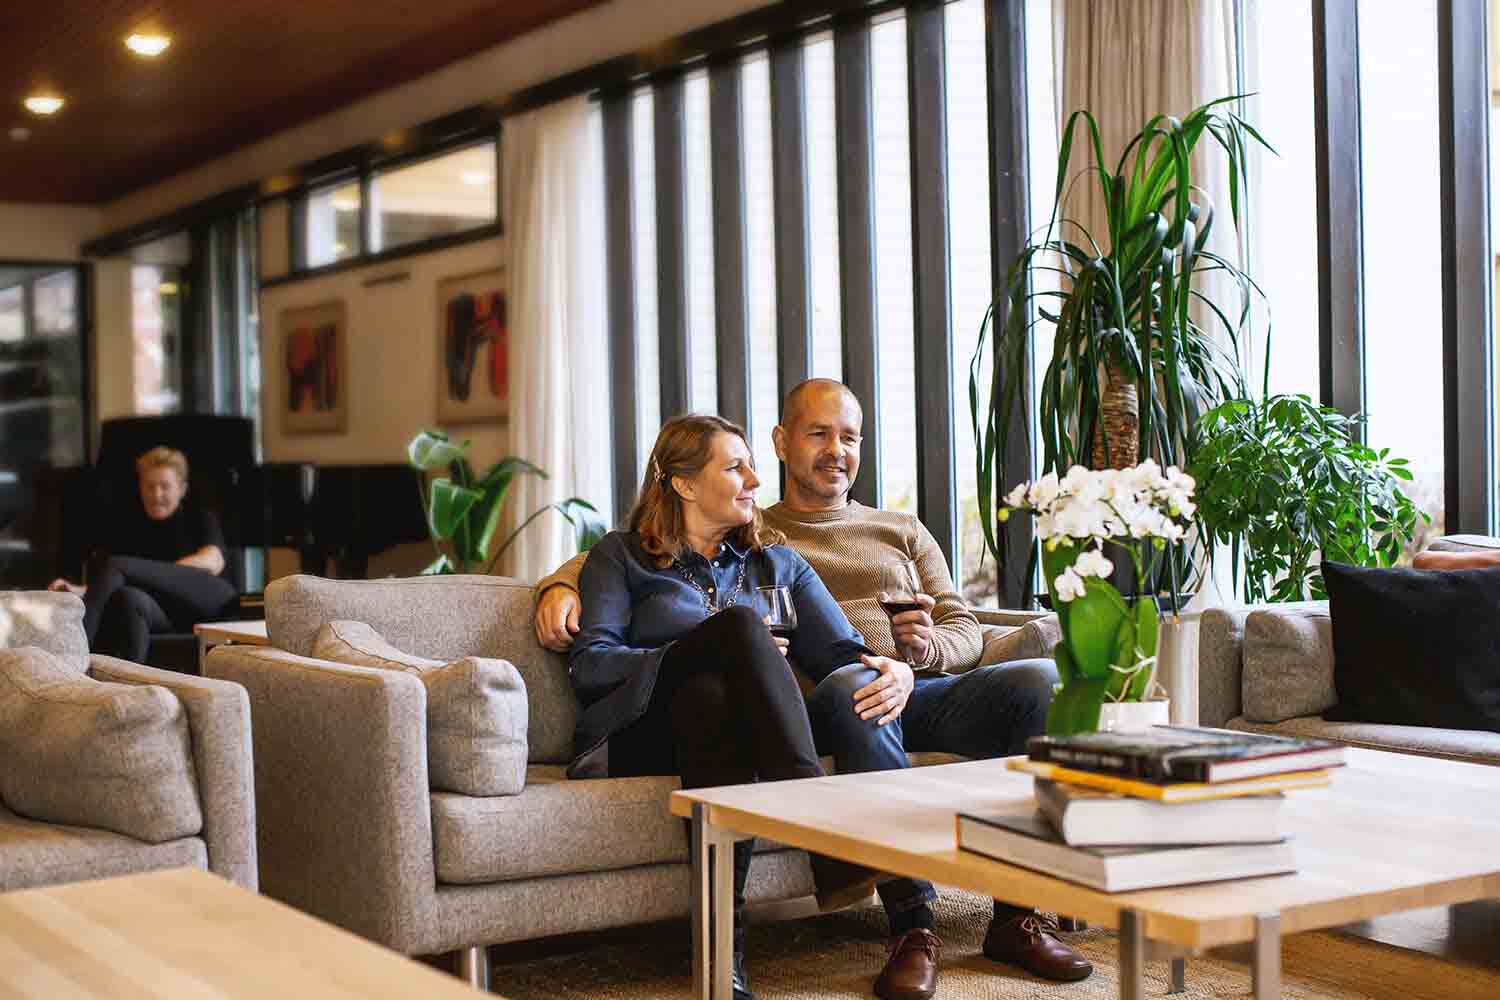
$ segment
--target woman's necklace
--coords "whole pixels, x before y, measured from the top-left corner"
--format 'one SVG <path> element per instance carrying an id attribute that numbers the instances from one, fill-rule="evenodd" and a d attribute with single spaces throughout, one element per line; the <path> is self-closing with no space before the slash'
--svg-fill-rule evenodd
<path id="1" fill-rule="evenodd" d="M 700 594 L 706 611 L 711 616 L 727 607 L 738 603 L 737 597 L 744 589 L 746 560 L 741 559 L 739 565 L 735 583 L 727 594 L 720 595 L 722 601 L 716 601 L 710 591 L 704 589 L 680 560 L 674 560 L 674 566 L 685 581 Z"/>

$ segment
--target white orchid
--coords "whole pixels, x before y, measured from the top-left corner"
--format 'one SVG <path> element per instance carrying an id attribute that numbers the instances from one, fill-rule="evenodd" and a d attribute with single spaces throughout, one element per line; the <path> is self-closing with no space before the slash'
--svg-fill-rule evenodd
<path id="1" fill-rule="evenodd" d="M 1108 579 L 1115 566 L 1102 552 L 1103 542 L 1129 543 L 1150 541 L 1158 547 L 1181 541 L 1186 532 L 1186 523 L 1197 510 L 1191 499 L 1197 483 L 1175 466 L 1164 469 L 1149 459 L 1124 470 L 1091 470 L 1075 465 L 1061 477 L 1051 472 L 1032 482 L 1018 484 L 1006 496 L 998 517 L 1003 521 L 1014 511 L 1027 510 L 1035 516 L 1034 533 L 1052 551 L 1065 544 L 1085 547 L 1053 582 L 1054 595 L 1062 602 L 1084 596 L 1084 578 Z"/>

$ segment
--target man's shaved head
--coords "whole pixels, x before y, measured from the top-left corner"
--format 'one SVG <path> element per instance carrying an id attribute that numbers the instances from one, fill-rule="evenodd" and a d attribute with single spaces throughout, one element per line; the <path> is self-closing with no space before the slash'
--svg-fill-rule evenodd
<path id="1" fill-rule="evenodd" d="M 844 384 L 835 380 L 824 378 L 813 378 L 801 382 L 787 394 L 782 408 L 781 425 L 788 430 L 794 429 L 810 403 L 815 399 L 826 399 L 829 394 L 840 395 L 857 410 L 862 423 L 862 408 L 855 394 Z"/>

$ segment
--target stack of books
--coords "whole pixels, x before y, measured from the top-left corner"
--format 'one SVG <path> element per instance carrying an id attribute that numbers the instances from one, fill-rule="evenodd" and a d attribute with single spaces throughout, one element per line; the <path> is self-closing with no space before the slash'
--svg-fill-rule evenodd
<path id="1" fill-rule="evenodd" d="M 1028 758 L 1010 760 L 1009 767 L 1035 776 L 1036 798 L 990 814 L 958 814 L 958 847 L 1109 892 L 1287 873 L 1296 869 L 1293 847 L 1284 827 L 1284 792 L 1329 784 L 1329 770 L 1344 763 L 1343 748 L 1332 742 L 1192 727 L 1156 726 L 1144 731 L 1033 738 L 1028 744 Z"/>

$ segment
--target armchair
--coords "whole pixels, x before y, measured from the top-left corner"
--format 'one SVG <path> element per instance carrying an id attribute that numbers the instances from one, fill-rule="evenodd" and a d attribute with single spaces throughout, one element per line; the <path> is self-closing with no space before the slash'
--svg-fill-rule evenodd
<path id="1" fill-rule="evenodd" d="M 88 676 L 100 681 L 164 687 L 178 699 L 187 718 L 193 772 L 203 820 L 200 834 L 153 845 L 105 830 L 35 821 L 16 814 L 0 803 L 0 891 L 185 866 L 205 868 L 254 891 L 258 883 L 249 705 L 244 690 L 232 684 L 164 671 L 104 656 L 88 656 Z M 83 603 L 71 594 L 0 592 L 0 644 L 10 647 L 33 644 L 61 657 L 87 656 L 81 620 Z"/>

